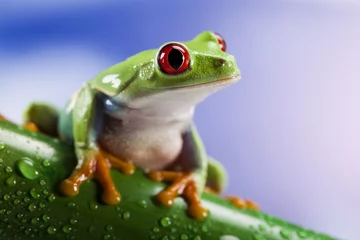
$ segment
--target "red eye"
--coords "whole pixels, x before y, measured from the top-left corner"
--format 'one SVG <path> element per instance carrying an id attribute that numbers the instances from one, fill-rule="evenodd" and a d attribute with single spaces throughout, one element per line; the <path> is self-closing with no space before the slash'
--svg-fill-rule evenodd
<path id="1" fill-rule="evenodd" d="M 225 52 L 226 50 L 226 43 L 224 39 L 220 34 L 216 33 L 214 33 L 218 41 L 219 45 L 221 49 L 221 50 Z"/>
<path id="2" fill-rule="evenodd" d="M 179 44 L 175 43 L 171 43 L 166 45 L 159 51 L 158 56 L 158 63 L 162 71 L 167 74 L 171 74 L 173 75 L 181 73 L 187 70 L 190 64 L 190 57 L 189 53 L 186 48 Z"/>

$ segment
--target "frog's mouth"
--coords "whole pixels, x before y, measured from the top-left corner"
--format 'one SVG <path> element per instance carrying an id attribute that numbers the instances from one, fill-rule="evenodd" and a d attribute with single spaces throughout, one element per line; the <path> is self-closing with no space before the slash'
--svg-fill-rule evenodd
<path id="1" fill-rule="evenodd" d="M 236 74 L 229 77 L 222 78 L 208 82 L 202 82 L 202 83 L 178 86 L 169 87 L 159 88 L 155 88 L 158 89 L 174 90 L 185 89 L 199 88 L 208 87 L 220 87 L 229 85 L 236 82 L 241 79 L 241 75 L 240 74 Z"/>
<path id="2" fill-rule="evenodd" d="M 237 74 L 232 76 L 224 78 L 223 78 L 209 82 L 206 82 L 193 85 L 187 87 L 193 88 L 192 87 L 196 88 L 199 87 L 204 87 L 220 85 L 226 85 L 231 84 L 237 82 L 241 78 L 240 74 Z"/>

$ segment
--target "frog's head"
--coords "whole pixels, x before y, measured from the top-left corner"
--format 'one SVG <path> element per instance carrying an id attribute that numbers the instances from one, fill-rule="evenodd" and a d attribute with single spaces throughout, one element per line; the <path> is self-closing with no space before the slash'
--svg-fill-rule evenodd
<path id="1" fill-rule="evenodd" d="M 204 31 L 189 42 L 170 42 L 163 45 L 156 49 L 144 51 L 133 56 L 120 63 L 113 66 L 98 75 L 92 82 L 97 89 L 102 92 L 111 97 L 114 102 L 134 108 L 143 108 L 153 106 L 159 107 L 166 104 L 165 108 L 174 107 L 189 106 L 194 105 L 203 99 L 208 95 L 237 81 L 240 79 L 240 71 L 237 66 L 235 58 L 226 51 L 226 46 L 225 41 L 219 34 L 209 31 Z"/>

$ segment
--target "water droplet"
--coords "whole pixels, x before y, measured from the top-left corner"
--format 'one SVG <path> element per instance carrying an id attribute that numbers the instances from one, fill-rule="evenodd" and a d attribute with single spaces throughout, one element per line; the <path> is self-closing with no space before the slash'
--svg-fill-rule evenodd
<path id="1" fill-rule="evenodd" d="M 188 236 L 185 234 L 181 234 L 180 239 L 183 240 L 188 240 Z"/>
<path id="2" fill-rule="evenodd" d="M 93 233 L 95 230 L 96 229 L 95 226 L 91 225 L 88 230 L 89 230 L 90 233 Z"/>
<path id="3" fill-rule="evenodd" d="M 17 216 L 17 218 L 21 219 L 23 216 L 23 214 L 22 213 L 18 213 Z"/>
<path id="4" fill-rule="evenodd" d="M 153 232 L 157 233 L 161 230 L 157 227 L 154 227 L 152 230 Z"/>
<path id="5" fill-rule="evenodd" d="M 307 233 L 304 231 L 300 231 L 297 233 L 300 238 L 307 238 Z"/>
<path id="6" fill-rule="evenodd" d="M 90 208 L 91 210 L 95 210 L 98 209 L 98 205 L 95 203 L 90 203 Z"/>
<path id="7" fill-rule="evenodd" d="M 16 179 L 16 177 L 14 176 L 12 176 L 6 179 L 6 184 L 9 186 L 15 186 L 17 182 Z"/>
<path id="8" fill-rule="evenodd" d="M 16 194 L 19 196 L 21 196 L 23 192 L 21 190 L 17 190 Z"/>
<path id="9" fill-rule="evenodd" d="M 290 239 L 290 232 L 286 230 L 282 229 L 280 232 L 280 234 L 282 238 L 287 240 Z"/>
<path id="10" fill-rule="evenodd" d="M 43 221 L 46 222 L 51 219 L 50 218 L 48 215 L 44 214 L 42 217 Z"/>
<path id="11" fill-rule="evenodd" d="M 206 226 L 202 226 L 201 229 L 203 232 L 208 232 L 208 228 Z"/>
<path id="12" fill-rule="evenodd" d="M 266 231 L 266 227 L 264 225 L 260 224 L 259 224 L 258 228 L 260 232 L 265 232 Z"/>
<path id="13" fill-rule="evenodd" d="M 37 217 L 33 218 L 32 217 L 31 222 L 32 224 L 36 224 L 39 220 L 39 218 L 35 218 Z"/>
<path id="14" fill-rule="evenodd" d="M 49 167 L 51 164 L 49 160 L 44 160 L 42 163 L 43 166 L 45 167 Z"/>
<path id="15" fill-rule="evenodd" d="M 107 234 L 102 237 L 104 238 L 102 239 L 107 240 L 111 238 L 111 235 Z"/>
<path id="16" fill-rule="evenodd" d="M 40 208 L 45 208 L 47 206 L 42 202 L 39 204 Z"/>
<path id="17" fill-rule="evenodd" d="M 30 201 L 30 198 L 29 197 L 25 197 L 24 200 L 25 204 L 26 203 Z"/>
<path id="18" fill-rule="evenodd" d="M 75 207 L 77 205 L 73 202 L 70 202 L 66 204 L 68 205 L 66 206 L 71 207 Z"/>
<path id="19" fill-rule="evenodd" d="M 30 158 L 24 157 L 17 162 L 18 169 L 24 177 L 28 179 L 33 180 L 39 177 L 39 173 L 36 168 L 35 169 L 34 163 Z"/>
<path id="20" fill-rule="evenodd" d="M 164 236 L 160 239 L 163 240 L 169 240 L 168 236 Z"/>
<path id="21" fill-rule="evenodd" d="M 30 228 L 28 228 L 25 230 L 25 234 L 28 235 L 31 233 L 32 229 Z"/>
<path id="22" fill-rule="evenodd" d="M 37 209 L 37 205 L 36 207 L 35 203 L 31 203 L 28 207 L 28 210 L 31 212 L 35 211 Z"/>
<path id="23" fill-rule="evenodd" d="M 112 231 L 113 229 L 114 228 L 110 225 L 107 225 L 106 228 L 107 231 Z"/>
<path id="24" fill-rule="evenodd" d="M 166 217 L 165 217 L 161 219 L 160 222 L 161 226 L 165 227 L 169 227 L 171 225 L 171 221 L 170 218 Z"/>
<path id="25" fill-rule="evenodd" d="M 176 233 L 177 231 L 177 229 L 176 228 L 172 228 L 171 231 L 172 233 Z"/>
<path id="26" fill-rule="evenodd" d="M 68 233 L 70 233 L 72 231 L 72 227 L 67 225 L 66 225 L 62 228 L 63 232 Z"/>
<path id="27" fill-rule="evenodd" d="M 15 203 L 16 205 L 20 203 L 20 200 L 19 199 L 15 199 L 14 201 L 14 205 Z"/>
<path id="28" fill-rule="evenodd" d="M 49 194 L 48 190 L 44 189 L 43 192 L 44 195 L 48 195 Z"/>
<path id="29" fill-rule="evenodd" d="M 3 150 L 5 147 L 6 146 L 5 143 L 4 143 L 0 141 L 0 150 Z"/>
<path id="30" fill-rule="evenodd" d="M 193 240 L 201 240 L 201 237 L 200 236 L 196 236 Z"/>
<path id="31" fill-rule="evenodd" d="M 7 201 L 12 197 L 8 194 L 5 194 L 3 197 L 4 200 Z"/>
<path id="32" fill-rule="evenodd" d="M 35 199 L 36 199 L 40 198 L 40 194 L 36 191 L 37 190 L 33 188 L 33 189 L 30 190 L 30 195 Z"/>
<path id="33" fill-rule="evenodd" d="M 6 210 L 7 209 L 1 209 L 0 212 L 0 214 L 5 214 Z"/>
<path id="34" fill-rule="evenodd" d="M 56 233 L 57 229 L 55 227 L 51 226 L 50 225 L 47 229 L 47 232 L 52 235 Z"/>
<path id="35" fill-rule="evenodd" d="M 268 215 L 264 215 L 265 219 L 267 223 L 270 227 L 275 226 L 275 224 L 273 219 L 274 218 Z"/>
<path id="36" fill-rule="evenodd" d="M 11 210 L 9 210 L 5 213 L 8 215 L 12 214 L 11 213 Z"/>
<path id="37" fill-rule="evenodd" d="M 56 198 L 54 194 L 51 194 L 48 198 L 49 202 L 53 202 Z"/>
<path id="38" fill-rule="evenodd" d="M 147 208 L 147 204 L 146 200 L 140 200 L 139 202 L 138 200 L 138 205 L 143 208 Z"/>
<path id="39" fill-rule="evenodd" d="M 130 217 L 130 212 L 127 212 L 127 211 L 123 213 L 123 219 L 128 220 Z"/>
<path id="40" fill-rule="evenodd" d="M 9 166 L 8 165 L 5 169 L 5 170 L 7 173 L 11 173 L 13 171 L 11 167 Z"/>
<path id="41" fill-rule="evenodd" d="M 71 220 L 70 218 L 70 223 L 72 224 L 76 224 L 77 222 L 77 220 L 72 218 Z"/>
<path id="42" fill-rule="evenodd" d="M 1 157 L 0 160 L 0 166 L 4 161 Z"/>
<path id="43" fill-rule="evenodd" d="M 46 181 L 44 180 L 40 180 L 39 183 L 42 187 L 43 186 L 46 184 Z"/>

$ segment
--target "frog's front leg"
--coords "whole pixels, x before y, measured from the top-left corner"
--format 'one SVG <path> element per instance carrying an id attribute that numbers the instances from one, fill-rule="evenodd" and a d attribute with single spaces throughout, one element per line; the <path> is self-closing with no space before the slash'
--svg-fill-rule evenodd
<path id="1" fill-rule="evenodd" d="M 153 181 L 162 181 L 171 182 L 171 185 L 159 193 L 157 194 L 157 198 L 164 206 L 171 206 L 177 196 L 182 196 L 188 201 L 188 211 L 191 216 L 199 220 L 204 218 L 208 215 L 208 211 L 202 205 L 200 197 L 205 187 L 207 172 L 207 156 L 201 140 L 194 126 L 191 126 L 190 130 L 183 134 L 183 147 L 177 161 L 181 163 L 182 166 L 185 166 L 186 171 L 150 171 L 148 175 Z"/>
<path id="2" fill-rule="evenodd" d="M 98 112 L 98 99 L 96 95 L 98 93 L 91 86 L 85 85 L 73 100 L 73 109 L 70 115 L 72 119 L 71 123 L 72 127 L 73 138 L 76 154 L 78 161 L 77 166 L 70 177 L 66 179 L 61 183 L 60 188 L 61 192 L 67 196 L 72 196 L 77 195 L 81 184 L 88 179 L 94 178 L 101 186 L 103 190 L 102 195 L 102 199 L 104 203 L 112 205 L 117 204 L 120 200 L 120 194 L 117 190 L 110 174 L 110 170 L 112 166 L 125 173 L 130 174 L 134 172 L 134 166 L 130 163 L 125 162 L 117 159 L 102 149 L 98 144 L 96 139 L 97 135 L 94 127 L 97 119 L 101 117 L 101 113 Z M 71 106 L 72 102 L 68 105 Z"/>
<path id="3" fill-rule="evenodd" d="M 101 186 L 103 190 L 102 195 L 102 201 L 107 204 L 114 205 L 120 202 L 120 194 L 117 190 L 113 182 L 110 172 L 111 166 L 121 171 L 126 174 L 132 174 L 135 168 L 132 164 L 120 161 L 119 159 L 115 159 L 112 155 L 96 147 L 92 148 L 82 149 L 77 149 L 77 155 L 82 156 L 79 160 L 76 168 L 73 172 L 71 176 L 63 181 L 60 186 L 61 192 L 67 196 L 76 196 L 79 192 L 80 185 L 85 181 L 92 178 L 98 181 Z"/>

